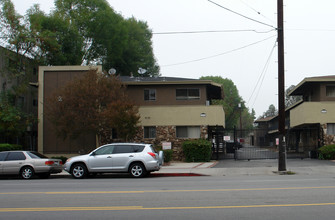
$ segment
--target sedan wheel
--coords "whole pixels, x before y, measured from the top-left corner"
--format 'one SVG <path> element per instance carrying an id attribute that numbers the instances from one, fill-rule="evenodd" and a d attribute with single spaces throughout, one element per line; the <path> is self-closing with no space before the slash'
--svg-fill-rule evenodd
<path id="1" fill-rule="evenodd" d="M 23 167 L 20 172 L 21 177 L 24 179 L 29 179 L 33 177 L 34 173 L 34 171 L 32 167 Z"/>
<path id="2" fill-rule="evenodd" d="M 75 164 L 72 169 L 71 171 L 71 175 L 75 178 L 84 178 L 87 174 L 87 170 L 85 166 L 86 165 L 80 164 Z"/>
<path id="3" fill-rule="evenodd" d="M 145 176 L 146 172 L 146 171 L 143 165 L 139 163 L 134 163 L 136 164 L 132 164 L 130 168 L 130 173 L 132 176 L 133 177 L 137 178 Z"/>

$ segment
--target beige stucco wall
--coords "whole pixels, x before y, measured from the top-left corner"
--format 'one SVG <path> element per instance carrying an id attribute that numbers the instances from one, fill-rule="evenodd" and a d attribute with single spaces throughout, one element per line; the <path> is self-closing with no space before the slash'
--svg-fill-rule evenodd
<path id="1" fill-rule="evenodd" d="M 323 124 L 328 123 L 335 123 L 335 103 L 333 102 L 305 102 L 290 111 L 290 126 L 293 127 L 304 124 L 317 123 Z"/>
<path id="2" fill-rule="evenodd" d="M 140 125 L 145 126 L 193 126 L 206 125 L 213 126 L 217 125 L 225 127 L 225 114 L 222 106 L 215 105 L 207 106 L 203 105 L 201 106 L 143 106 L 139 108 L 140 120 Z"/>

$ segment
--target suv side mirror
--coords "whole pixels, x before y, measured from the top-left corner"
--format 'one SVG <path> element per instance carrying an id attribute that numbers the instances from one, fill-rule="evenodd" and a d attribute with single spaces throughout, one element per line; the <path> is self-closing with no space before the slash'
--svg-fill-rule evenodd
<path id="1" fill-rule="evenodd" d="M 95 156 L 96 154 L 95 150 L 94 152 L 91 153 L 90 156 Z"/>

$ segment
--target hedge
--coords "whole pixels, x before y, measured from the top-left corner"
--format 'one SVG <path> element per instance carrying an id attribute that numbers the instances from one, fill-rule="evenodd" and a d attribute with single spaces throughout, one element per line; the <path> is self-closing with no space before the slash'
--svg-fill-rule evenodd
<path id="1" fill-rule="evenodd" d="M 184 142 L 182 146 L 185 157 L 186 162 L 206 162 L 210 161 L 211 155 L 211 142 L 207 140 L 203 139 L 199 139 L 195 140 L 188 140 Z"/>
<path id="2" fill-rule="evenodd" d="M 3 151 L 9 151 L 18 150 L 22 150 L 22 146 L 21 145 L 11 144 L 6 143 L 2 143 L 1 145 L 0 143 L 0 152 Z"/>
<path id="3" fill-rule="evenodd" d="M 163 150 L 164 154 L 164 162 L 168 163 L 169 162 L 172 160 L 173 152 L 173 150 L 169 149 L 171 150 Z"/>
<path id="4" fill-rule="evenodd" d="M 324 146 L 318 149 L 319 157 L 319 159 L 328 160 L 334 160 L 335 158 L 335 145 L 327 145 L 325 146 Z"/>

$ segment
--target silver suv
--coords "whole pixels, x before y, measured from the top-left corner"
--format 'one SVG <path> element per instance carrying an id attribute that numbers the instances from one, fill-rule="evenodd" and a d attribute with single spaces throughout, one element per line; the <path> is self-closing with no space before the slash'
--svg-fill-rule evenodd
<path id="1" fill-rule="evenodd" d="M 153 171 L 158 171 L 163 163 L 163 150 L 158 154 L 150 144 L 119 143 L 114 143 L 101 146 L 90 153 L 85 155 L 69 158 L 64 165 L 64 170 L 70 173 L 75 178 L 85 178 L 88 174 L 107 173 L 125 173 L 129 172 L 133 177 L 142 177 Z"/>

